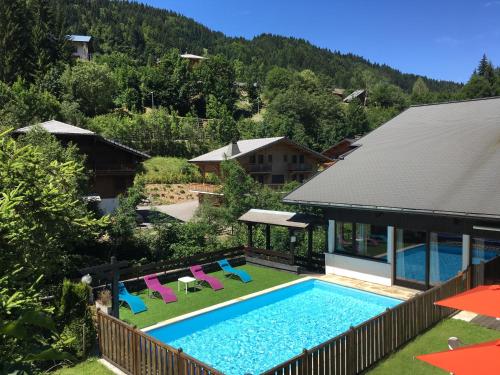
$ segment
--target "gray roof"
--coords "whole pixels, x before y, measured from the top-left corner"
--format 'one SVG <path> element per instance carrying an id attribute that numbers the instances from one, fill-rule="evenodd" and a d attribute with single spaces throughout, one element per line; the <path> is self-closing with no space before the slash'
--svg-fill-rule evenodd
<path id="1" fill-rule="evenodd" d="M 500 97 L 488 99 L 412 107 L 353 144 L 360 146 L 357 150 L 313 178 L 285 197 L 284 202 L 311 204 L 326 206 L 382 210 L 403 210 L 436 214 L 467 215 L 482 217 L 500 217 Z"/>
<path id="2" fill-rule="evenodd" d="M 97 137 L 104 142 L 109 144 L 113 146 L 134 154 L 143 158 L 151 158 L 148 154 L 142 152 L 107 138 L 105 138 L 89 130 L 81 128 L 65 123 L 55 120 L 51 120 L 35 125 L 27 126 L 22 128 L 16 129 L 13 133 L 26 133 L 33 129 L 35 126 L 39 126 L 48 132 L 52 134 L 59 135 L 70 135 L 93 136 Z"/>
<path id="3" fill-rule="evenodd" d="M 249 153 L 254 152 L 275 143 L 282 141 L 301 149 L 313 155 L 319 159 L 325 161 L 331 161 L 329 158 L 294 142 L 285 137 L 274 137 L 270 138 L 263 138 L 243 140 L 237 141 L 237 146 L 240 152 L 236 154 L 230 155 L 228 151 L 230 144 L 197 157 L 188 161 L 193 162 L 220 162 L 226 159 L 236 159 Z"/>
<path id="4" fill-rule="evenodd" d="M 365 90 L 363 89 L 358 89 L 353 92 L 344 99 L 344 102 L 350 102 L 354 99 L 365 93 Z"/>
<path id="5" fill-rule="evenodd" d="M 35 126 L 39 126 L 44 129 L 48 132 L 52 134 L 60 134 L 91 135 L 95 135 L 95 133 L 89 130 L 81 128 L 68 124 L 55 120 L 50 120 L 36 125 L 28 126 L 20 128 L 15 131 L 17 133 L 25 133 L 31 130 Z"/>
<path id="6" fill-rule="evenodd" d="M 304 229 L 308 227 L 311 222 L 306 215 L 292 212 L 276 211 L 257 209 L 250 209 L 237 220 L 240 221 L 249 223 L 266 224 L 281 226 L 286 227 Z"/>
<path id="7" fill-rule="evenodd" d="M 86 43 L 90 42 L 91 38 L 91 36 L 79 35 L 67 35 L 67 36 L 70 41 L 77 42 L 82 42 Z"/>
<path id="8" fill-rule="evenodd" d="M 184 54 L 179 55 L 183 58 L 189 59 L 200 60 L 206 59 L 206 57 L 201 56 L 193 54 L 186 53 Z"/>

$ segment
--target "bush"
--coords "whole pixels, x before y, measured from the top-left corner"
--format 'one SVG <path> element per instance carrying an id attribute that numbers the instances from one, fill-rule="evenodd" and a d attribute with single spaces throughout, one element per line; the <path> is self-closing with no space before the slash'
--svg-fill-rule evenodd
<path id="1" fill-rule="evenodd" d="M 196 166 L 190 163 L 185 159 L 173 157 L 154 157 L 144 162 L 145 173 L 139 177 L 144 183 L 153 184 L 174 184 L 202 182 L 202 175 Z M 216 176 L 208 173 L 206 180 L 209 183 L 217 183 L 219 182 Z"/>
<path id="2" fill-rule="evenodd" d="M 89 286 L 83 283 L 75 283 L 68 280 L 64 280 L 59 311 L 60 322 L 64 327 L 60 336 L 65 340 L 72 340 L 68 345 L 67 349 L 73 354 L 79 358 L 83 358 L 87 356 L 94 345 L 96 341 L 96 333 L 91 312 L 88 305 L 92 291 Z"/>

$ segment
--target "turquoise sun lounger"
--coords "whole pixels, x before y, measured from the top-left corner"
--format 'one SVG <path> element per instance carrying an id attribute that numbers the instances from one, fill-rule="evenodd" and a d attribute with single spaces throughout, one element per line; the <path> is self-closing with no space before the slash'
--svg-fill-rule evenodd
<path id="1" fill-rule="evenodd" d="M 147 308 L 143 301 L 138 297 L 134 295 L 130 294 L 123 283 L 124 282 L 119 282 L 118 289 L 119 287 L 119 301 L 124 302 L 128 305 L 133 313 L 136 314 L 147 310 Z"/>
<path id="2" fill-rule="evenodd" d="M 232 267 L 226 259 L 225 259 L 218 261 L 219 266 L 221 267 L 224 272 L 230 275 L 234 275 L 238 277 L 245 283 L 252 281 L 252 279 L 250 275 L 246 272 L 242 270 L 238 270 Z"/>

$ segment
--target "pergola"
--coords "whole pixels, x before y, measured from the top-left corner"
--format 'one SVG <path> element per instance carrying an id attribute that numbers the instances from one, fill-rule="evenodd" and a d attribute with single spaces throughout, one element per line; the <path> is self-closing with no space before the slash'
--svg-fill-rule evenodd
<path id="1" fill-rule="evenodd" d="M 271 226 L 276 226 L 288 228 L 290 237 L 290 254 L 294 255 L 295 237 L 295 231 L 300 230 L 305 230 L 308 234 L 307 256 L 311 257 L 313 249 L 313 233 L 315 226 L 325 225 L 323 218 L 312 215 L 299 213 L 258 209 L 250 209 L 237 220 L 247 224 L 248 230 L 248 235 L 247 246 L 254 249 L 253 238 L 253 228 L 257 225 L 265 225 L 265 229 L 266 245 L 265 250 L 271 250 Z"/>

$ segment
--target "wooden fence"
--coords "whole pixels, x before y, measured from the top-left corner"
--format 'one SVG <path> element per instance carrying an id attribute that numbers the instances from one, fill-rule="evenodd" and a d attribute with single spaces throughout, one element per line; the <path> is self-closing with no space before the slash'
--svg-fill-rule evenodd
<path id="1" fill-rule="evenodd" d="M 142 375 L 222 375 L 222 373 L 186 354 L 180 349 L 176 349 L 167 345 L 113 317 L 98 311 L 97 320 L 99 331 L 99 346 L 102 357 L 127 374 Z"/>
<path id="2" fill-rule="evenodd" d="M 160 274 L 170 272 L 174 270 L 185 270 L 186 268 L 195 264 L 204 264 L 214 262 L 226 258 L 232 258 L 245 255 L 243 246 L 240 246 L 212 252 L 198 254 L 188 257 L 173 259 L 150 263 L 143 265 L 120 268 L 120 280 L 127 280 L 140 279 L 145 275 L 155 273 Z M 85 274 L 87 273 L 91 274 L 93 278 L 92 285 L 96 287 L 109 282 L 110 278 L 109 272 L 101 272 L 100 266 L 84 268 L 81 273 Z"/>
<path id="3" fill-rule="evenodd" d="M 361 373 L 389 354 L 393 352 L 455 311 L 455 310 L 433 305 L 435 301 L 457 294 L 468 289 L 470 285 L 471 270 L 469 270 L 445 283 L 420 294 L 401 304 L 367 321 L 332 339 L 309 350 L 305 350 L 299 355 L 267 371 L 261 375 L 348 375 Z"/>

